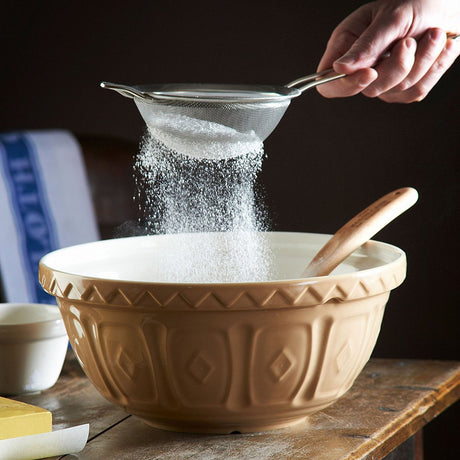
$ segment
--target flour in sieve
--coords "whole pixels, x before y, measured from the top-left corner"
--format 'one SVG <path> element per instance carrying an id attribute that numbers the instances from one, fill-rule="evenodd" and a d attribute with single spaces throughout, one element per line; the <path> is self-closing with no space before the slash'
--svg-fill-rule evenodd
<path id="1" fill-rule="evenodd" d="M 171 233 L 189 233 L 212 232 L 211 236 L 193 238 L 193 244 L 180 244 L 162 263 L 162 282 L 199 282 L 203 283 L 260 281 L 270 279 L 271 255 L 262 233 L 267 227 L 266 214 L 254 188 L 257 176 L 261 168 L 264 154 L 262 144 L 258 143 L 256 148 L 220 161 L 201 159 L 180 155 L 169 148 L 150 131 L 145 138 L 135 165 L 140 200 L 149 232 L 158 234 Z M 217 156 L 222 158 L 222 151 L 216 151 Z M 218 142 L 213 148 L 223 148 Z"/>
<path id="2" fill-rule="evenodd" d="M 230 127 L 214 122 L 189 117 L 185 115 L 156 112 L 154 117 L 148 118 L 148 127 L 152 135 L 170 149 L 183 155 L 196 158 L 211 159 L 225 159 L 247 154 L 262 148 L 262 143 L 254 131 L 246 132 L 240 132 Z"/>

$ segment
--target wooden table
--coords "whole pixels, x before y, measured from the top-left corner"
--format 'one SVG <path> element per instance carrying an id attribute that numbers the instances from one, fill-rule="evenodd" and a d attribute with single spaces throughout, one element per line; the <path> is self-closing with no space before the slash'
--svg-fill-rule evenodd
<path id="1" fill-rule="evenodd" d="M 371 359 L 349 392 L 333 405 L 309 417 L 308 422 L 286 429 L 260 433 L 223 435 L 198 435 L 169 432 L 153 429 L 138 418 L 127 414 L 104 399 L 84 375 L 74 357 L 69 354 L 60 378 L 54 387 L 42 393 L 18 396 L 16 399 L 46 408 L 53 413 L 53 430 L 90 422 L 90 434 L 88 443 L 81 453 L 66 457 L 66 459 L 222 459 L 362 459 L 381 459 L 417 432 L 438 414 L 460 398 L 460 362 Z"/>

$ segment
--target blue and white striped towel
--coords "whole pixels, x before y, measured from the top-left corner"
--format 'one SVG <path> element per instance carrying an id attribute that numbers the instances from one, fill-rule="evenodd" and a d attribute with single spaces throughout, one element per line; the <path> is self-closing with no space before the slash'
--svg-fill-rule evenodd
<path id="1" fill-rule="evenodd" d="M 38 262 L 43 255 L 55 249 L 100 239 L 80 147 L 73 135 L 66 131 L 31 131 L 4 133 L 0 135 L 0 271 L 6 302 L 25 302 L 49 303 L 54 300 L 42 290 L 38 280 Z"/>

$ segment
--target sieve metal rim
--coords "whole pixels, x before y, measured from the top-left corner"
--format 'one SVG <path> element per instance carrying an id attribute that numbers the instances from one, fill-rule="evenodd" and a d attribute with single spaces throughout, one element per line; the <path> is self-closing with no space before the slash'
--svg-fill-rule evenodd
<path id="1" fill-rule="evenodd" d="M 101 87 L 112 89 L 127 97 L 142 99 L 146 102 L 186 105 L 215 107 L 216 106 L 234 105 L 246 106 L 250 104 L 259 104 L 287 102 L 303 93 L 297 88 L 291 88 L 284 86 L 256 85 L 234 84 L 187 84 L 183 83 L 144 85 L 130 85 L 128 90 L 126 85 L 107 82 L 102 82 Z M 198 95 L 193 95 L 194 91 Z"/>

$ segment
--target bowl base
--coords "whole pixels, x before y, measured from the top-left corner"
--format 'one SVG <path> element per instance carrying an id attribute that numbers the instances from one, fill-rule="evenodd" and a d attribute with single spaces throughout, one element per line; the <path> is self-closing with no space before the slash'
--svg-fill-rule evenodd
<path id="1" fill-rule="evenodd" d="M 307 422 L 307 416 L 301 416 L 283 420 L 269 422 L 260 420 L 252 422 L 245 421 L 241 423 L 230 423 L 199 421 L 188 422 L 184 421 L 161 421 L 142 418 L 145 423 L 154 428 L 169 431 L 200 434 L 238 434 L 260 432 L 268 431 L 285 428 Z"/>

